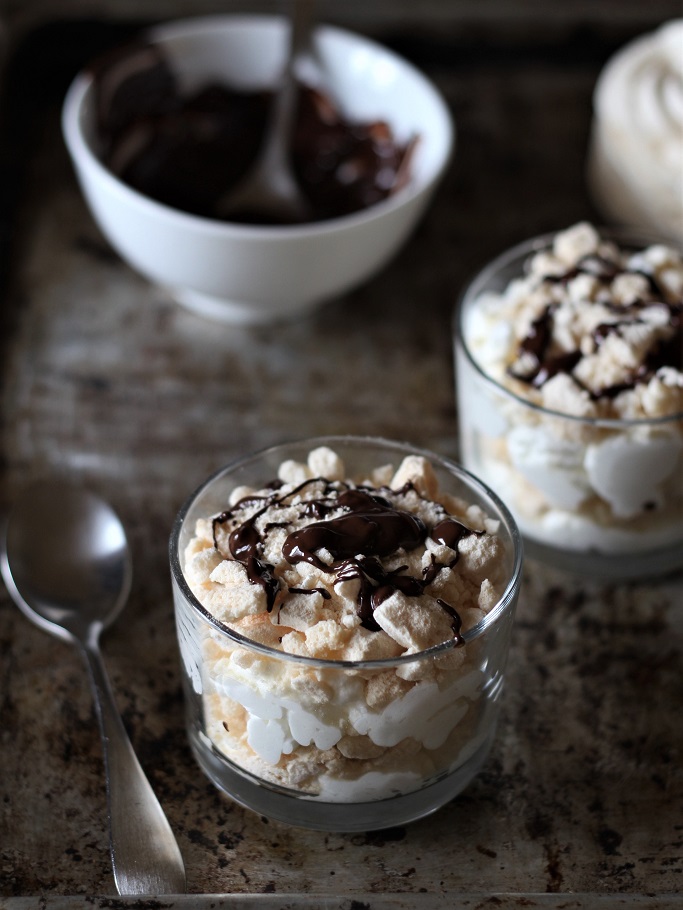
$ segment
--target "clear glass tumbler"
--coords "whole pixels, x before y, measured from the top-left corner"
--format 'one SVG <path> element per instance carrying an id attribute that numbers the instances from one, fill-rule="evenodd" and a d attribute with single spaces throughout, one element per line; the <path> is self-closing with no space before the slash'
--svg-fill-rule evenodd
<path id="1" fill-rule="evenodd" d="M 454 338 L 460 453 L 463 465 L 504 496 L 524 537 L 526 554 L 572 572 L 610 580 L 642 578 L 676 570 L 683 566 L 683 413 L 652 419 L 591 419 L 549 410 L 523 398 L 486 373 L 470 346 L 471 327 L 481 300 L 501 293 L 524 274 L 524 267 L 532 255 L 551 248 L 555 235 L 548 234 L 522 243 L 499 256 L 475 276 L 464 292 L 455 311 Z M 647 242 L 623 233 L 611 235 L 624 249 L 641 250 Z"/>
<path id="2" fill-rule="evenodd" d="M 498 497 L 468 472 L 436 455 L 398 443 L 364 437 L 323 437 L 274 447 L 234 462 L 208 479 L 190 498 L 177 516 L 170 542 L 170 559 L 178 636 L 182 658 L 188 735 L 195 757 L 209 779 L 239 803 L 259 813 L 290 824 L 323 830 L 366 831 L 406 823 L 432 812 L 459 793 L 481 769 L 493 741 L 521 576 L 522 546 L 513 518 Z M 210 614 L 192 593 L 183 571 L 183 554 L 195 531 L 196 520 L 222 513 L 232 490 L 245 484 L 259 490 L 277 475 L 279 464 L 288 459 L 305 462 L 309 451 L 319 446 L 330 446 L 344 461 L 349 477 L 388 463 L 398 464 L 408 454 L 424 455 L 433 466 L 441 489 L 479 506 L 498 523 L 505 564 L 504 594 L 478 624 L 463 633 L 460 645 L 451 640 L 412 655 L 358 662 L 327 660 L 292 655 L 241 636 Z"/>

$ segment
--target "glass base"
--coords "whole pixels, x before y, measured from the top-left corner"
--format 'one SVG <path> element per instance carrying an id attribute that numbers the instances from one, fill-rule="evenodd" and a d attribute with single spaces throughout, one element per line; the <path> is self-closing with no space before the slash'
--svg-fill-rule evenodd
<path id="1" fill-rule="evenodd" d="M 602 553 L 593 551 L 563 550 L 553 546 L 541 543 L 523 533 L 525 556 L 539 561 L 569 573 L 578 574 L 590 580 L 616 583 L 624 581 L 632 581 L 654 579 L 683 570 L 683 548 L 678 544 L 651 551 L 640 552 Z"/>
<path id="2" fill-rule="evenodd" d="M 191 723 L 188 727 L 189 741 L 196 760 L 203 771 L 214 784 L 240 805 L 269 818 L 292 826 L 331 832 L 364 832 L 392 827 L 409 823 L 433 813 L 460 793 L 481 770 L 488 756 L 495 734 L 494 724 L 483 743 L 465 763 L 446 776 L 419 790 L 387 799 L 360 803 L 336 803 L 320 801 L 316 798 L 274 787 L 243 772 L 209 744 Z"/>

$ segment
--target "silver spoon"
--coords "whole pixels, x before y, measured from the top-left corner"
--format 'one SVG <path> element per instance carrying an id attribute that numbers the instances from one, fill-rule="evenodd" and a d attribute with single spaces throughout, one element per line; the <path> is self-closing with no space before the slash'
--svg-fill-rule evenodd
<path id="1" fill-rule="evenodd" d="M 274 97 L 265 137 L 257 161 L 243 179 L 218 202 L 217 211 L 222 218 L 238 217 L 245 213 L 260 215 L 269 220 L 295 222 L 305 220 L 311 208 L 297 184 L 290 162 L 290 145 L 296 107 L 297 88 L 295 73 L 295 64 L 301 54 L 309 48 L 314 18 L 315 0 L 291 0 L 291 29 L 287 63 L 278 89 Z"/>
<path id="2" fill-rule="evenodd" d="M 116 887 L 121 895 L 185 893 L 186 883 L 183 860 L 168 821 L 136 757 L 115 704 L 99 648 L 99 635 L 120 613 L 131 589 L 132 563 L 124 528 L 110 506 L 82 487 L 57 479 L 37 483 L 28 488 L 15 504 L 8 519 L 0 548 L 0 570 L 10 594 L 23 613 L 40 628 L 77 646 L 87 664 L 103 743 L 109 814 L 111 856 Z"/>

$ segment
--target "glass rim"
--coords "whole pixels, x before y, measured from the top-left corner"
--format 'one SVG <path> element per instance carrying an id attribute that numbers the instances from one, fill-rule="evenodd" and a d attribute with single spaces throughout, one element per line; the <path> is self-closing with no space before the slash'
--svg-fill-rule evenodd
<path id="1" fill-rule="evenodd" d="M 579 425 L 609 430 L 620 430 L 645 427 L 656 427 L 673 423 L 683 420 L 683 411 L 656 417 L 631 418 L 587 417 L 567 413 L 549 408 L 528 399 L 504 385 L 500 381 L 488 374 L 474 356 L 466 340 L 464 329 L 465 314 L 483 291 L 482 286 L 494 275 L 517 259 L 525 259 L 534 254 L 550 248 L 559 231 L 551 231 L 531 237 L 508 248 L 489 261 L 472 275 L 459 295 L 455 306 L 452 326 L 455 341 L 467 358 L 468 362 L 482 379 L 504 397 L 523 407 L 540 415 L 568 421 Z M 673 249 L 679 249 L 674 243 L 646 232 L 627 228 L 594 226 L 601 238 L 608 241 L 620 241 L 624 243 L 667 246 Z"/>
<path id="2" fill-rule="evenodd" d="M 441 656 L 480 637 L 506 613 L 514 603 L 519 591 L 523 565 L 523 544 L 521 534 L 511 513 L 499 496 L 477 477 L 460 465 L 441 455 L 408 443 L 377 437 L 350 434 L 295 438 L 278 444 L 265 447 L 234 459 L 215 471 L 189 495 L 176 515 L 169 540 L 169 557 L 173 581 L 189 606 L 220 633 L 239 645 L 274 659 L 303 664 L 313 668 L 364 669 L 385 669 L 428 660 Z M 501 521 L 505 526 L 512 545 L 512 567 L 504 590 L 495 606 L 474 626 L 461 633 L 462 645 L 450 639 L 413 654 L 364 661 L 324 659 L 285 652 L 249 638 L 235 631 L 212 615 L 199 601 L 189 587 L 181 565 L 179 549 L 180 536 L 188 513 L 200 495 L 220 478 L 248 463 L 295 445 L 307 445 L 312 448 L 327 445 L 332 449 L 335 443 L 360 447 L 371 445 L 391 449 L 402 455 L 412 454 L 423 456 L 472 487 L 494 507 L 499 514 L 487 516 Z"/>

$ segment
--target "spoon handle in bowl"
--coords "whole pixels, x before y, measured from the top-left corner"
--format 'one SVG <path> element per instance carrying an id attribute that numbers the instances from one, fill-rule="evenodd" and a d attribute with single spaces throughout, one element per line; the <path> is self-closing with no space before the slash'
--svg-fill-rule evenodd
<path id="1" fill-rule="evenodd" d="M 110 842 L 114 878 L 119 894 L 177 894 L 186 892 L 186 878 L 182 856 L 168 821 L 135 754 L 116 706 L 107 674 L 96 642 L 86 642 L 80 646 L 89 672 L 102 739 L 105 762 L 110 829 Z"/>

